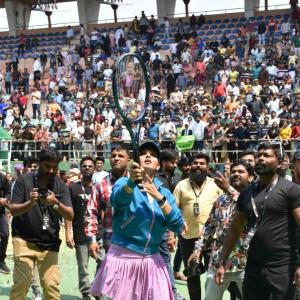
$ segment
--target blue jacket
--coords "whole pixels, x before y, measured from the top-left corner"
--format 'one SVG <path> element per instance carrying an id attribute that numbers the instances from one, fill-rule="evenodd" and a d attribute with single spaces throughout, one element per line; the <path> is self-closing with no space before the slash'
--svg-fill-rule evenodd
<path id="1" fill-rule="evenodd" d="M 153 203 L 151 204 L 146 194 L 141 192 L 139 187 L 135 187 L 133 193 L 129 194 L 125 191 L 124 187 L 128 181 L 128 177 L 122 177 L 117 181 L 113 187 L 110 201 L 113 208 L 112 229 L 113 227 L 112 243 L 128 249 L 135 252 L 146 255 L 154 254 L 159 252 L 159 246 L 161 242 L 162 235 L 166 232 L 167 229 L 180 234 L 183 227 L 183 220 L 180 212 L 176 205 L 174 197 L 169 190 L 161 186 L 161 182 L 156 178 L 154 178 L 154 183 L 160 193 L 165 196 L 172 209 L 168 215 L 164 215 L 155 199 L 153 199 Z"/>

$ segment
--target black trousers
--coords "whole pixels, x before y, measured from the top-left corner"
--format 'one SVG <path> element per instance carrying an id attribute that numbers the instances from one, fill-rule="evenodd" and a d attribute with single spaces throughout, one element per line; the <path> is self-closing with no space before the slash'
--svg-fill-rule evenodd
<path id="1" fill-rule="evenodd" d="M 6 257 L 6 252 L 8 244 L 9 234 L 8 223 L 6 215 L 2 214 L 0 216 L 0 262 L 4 261 Z"/>
<path id="2" fill-rule="evenodd" d="M 263 267 L 265 268 L 248 267 L 245 272 L 245 276 L 243 284 L 243 300 L 268 300 L 270 299 L 275 300 L 294 300 L 295 294 L 295 287 L 293 284 L 294 273 L 295 271 L 294 267 L 286 266 L 280 266 L 276 267 Z"/>
<path id="3" fill-rule="evenodd" d="M 190 298 L 190 300 L 197 300 L 201 299 L 201 287 L 200 276 L 190 276 L 192 277 L 188 277 L 187 282 L 188 289 Z M 179 241 L 181 245 L 184 267 L 187 268 L 188 266 L 187 262 L 194 249 L 194 244 L 197 240 L 196 238 L 192 239 L 186 239 L 180 236 L 179 237 Z M 206 254 L 204 254 L 204 263 L 206 270 L 208 265 L 209 260 L 209 256 Z"/>

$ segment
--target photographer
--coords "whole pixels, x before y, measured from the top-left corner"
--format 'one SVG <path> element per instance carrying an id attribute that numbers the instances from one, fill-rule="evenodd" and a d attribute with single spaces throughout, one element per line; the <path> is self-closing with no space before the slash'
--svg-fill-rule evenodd
<path id="1" fill-rule="evenodd" d="M 59 286 L 60 278 L 58 264 L 58 253 L 61 241 L 59 238 L 59 219 L 62 217 L 68 220 L 73 220 L 73 211 L 69 191 L 67 187 L 56 175 L 58 169 L 58 165 L 61 160 L 61 154 L 55 149 L 50 147 L 41 151 L 39 157 L 40 164 L 37 172 L 31 172 L 23 175 L 18 178 L 14 186 L 12 193 L 10 210 L 13 216 L 12 227 L 14 266 L 14 283 L 11 290 L 10 299 L 25 299 L 31 283 L 33 269 L 36 265 L 38 268 L 45 299 L 60 299 L 60 293 Z"/>

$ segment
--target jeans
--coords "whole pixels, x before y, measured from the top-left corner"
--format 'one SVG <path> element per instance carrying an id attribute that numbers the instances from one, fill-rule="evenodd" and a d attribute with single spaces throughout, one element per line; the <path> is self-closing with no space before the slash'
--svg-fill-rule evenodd
<path id="1" fill-rule="evenodd" d="M 60 281 L 60 276 L 58 264 L 58 252 L 42 250 L 32 243 L 27 242 L 19 237 L 13 237 L 13 252 L 14 260 L 13 281 L 13 285 L 10 292 L 10 300 L 25 299 L 32 281 L 33 270 L 35 266 L 37 266 L 45 299 L 58 300 L 60 299 L 60 291 L 59 287 Z"/>
<path id="2" fill-rule="evenodd" d="M 293 284 L 294 268 L 287 266 L 278 266 L 274 267 L 247 267 L 246 270 L 243 285 L 243 300 L 253 300 L 257 299 L 262 300 L 270 300 L 270 296 L 272 300 L 294 300 L 295 294 L 295 287 Z"/>
<path id="3" fill-rule="evenodd" d="M 33 114 L 33 119 L 36 119 L 36 115 L 38 112 L 38 117 L 42 116 L 41 115 L 40 106 L 40 104 L 32 104 Z"/>
<path id="4" fill-rule="evenodd" d="M 265 45 L 265 33 L 260 34 L 258 35 L 259 41 L 259 45 Z"/>
<path id="5" fill-rule="evenodd" d="M 193 149 L 196 151 L 202 151 L 204 147 L 204 143 L 203 140 L 196 140 L 194 143 Z"/>
<path id="6" fill-rule="evenodd" d="M 162 241 L 159 248 L 160 252 L 160 254 L 162 257 L 166 265 L 169 275 L 171 283 L 172 288 L 174 291 L 175 285 L 175 280 L 171 264 L 171 258 L 167 243 L 168 239 L 168 233 L 165 233 L 162 238 Z"/>
<path id="7" fill-rule="evenodd" d="M 78 282 L 79 286 L 79 290 L 82 295 L 89 295 L 91 286 L 89 278 L 88 267 L 89 255 L 88 246 L 87 242 L 83 244 L 76 244 L 75 248 L 76 250 L 76 257 L 78 269 L 78 277 L 79 281 Z"/>
<path id="8" fill-rule="evenodd" d="M 0 215 L 0 262 L 4 261 L 6 257 L 6 253 L 9 237 L 9 233 L 7 217 L 5 214 L 1 214 L 3 215 Z"/>
<path id="9" fill-rule="evenodd" d="M 182 252 L 181 245 L 182 244 L 178 243 L 174 259 L 173 264 L 173 270 L 175 273 L 180 271 L 180 269 L 182 261 Z"/>
<path id="10" fill-rule="evenodd" d="M 229 286 L 231 281 L 237 282 L 236 283 L 241 293 L 242 291 L 242 287 L 244 276 L 244 271 L 232 272 L 226 272 L 224 275 L 224 281 L 222 285 L 217 285 L 215 281 L 215 272 L 211 267 L 208 271 L 205 286 L 205 295 L 204 300 L 222 300 L 223 295 L 225 291 Z"/>
<path id="11" fill-rule="evenodd" d="M 17 89 L 19 85 L 19 81 L 12 81 L 13 89 L 16 90 Z"/>

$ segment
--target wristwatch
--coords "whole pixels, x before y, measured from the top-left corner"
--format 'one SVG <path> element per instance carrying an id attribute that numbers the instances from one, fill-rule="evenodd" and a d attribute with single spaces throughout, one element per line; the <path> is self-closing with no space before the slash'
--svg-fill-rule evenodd
<path id="1" fill-rule="evenodd" d="M 60 206 L 60 201 L 58 201 L 51 207 L 55 210 L 59 210 L 58 209 Z"/>
<path id="2" fill-rule="evenodd" d="M 165 196 L 162 196 L 164 197 L 160 200 L 157 200 L 157 202 L 159 205 L 160 206 L 164 205 L 167 200 Z"/>

